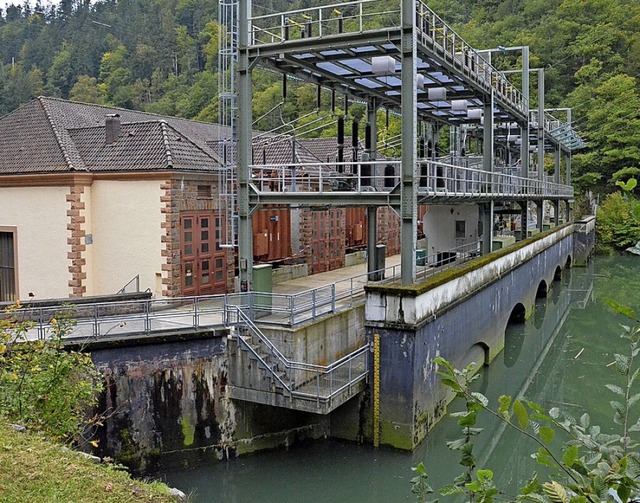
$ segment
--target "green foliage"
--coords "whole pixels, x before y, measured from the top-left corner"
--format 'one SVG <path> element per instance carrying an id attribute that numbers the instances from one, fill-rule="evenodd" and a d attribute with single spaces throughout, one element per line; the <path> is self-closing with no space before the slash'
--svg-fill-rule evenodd
<path id="1" fill-rule="evenodd" d="M 635 216 L 640 210 L 640 201 L 631 195 L 624 195 L 618 192 L 607 195 L 599 207 L 597 214 L 596 232 L 597 236 L 597 244 L 600 249 L 609 247 L 614 250 L 623 250 L 637 243 L 640 239 L 640 222 Z"/>
<path id="2" fill-rule="evenodd" d="M 101 377 L 95 368 L 89 355 L 81 352 L 64 350 L 63 340 L 74 324 L 71 310 L 66 308 L 49 321 L 49 335 L 45 340 L 35 338 L 36 331 L 35 322 L 20 320 L 20 304 L 8 308 L 0 320 L 0 416 L 9 421 L 21 424 L 31 430 L 45 432 L 49 438 L 66 441 L 78 441 L 87 423 L 86 412 L 94 405 L 102 385 Z"/>
<path id="3" fill-rule="evenodd" d="M 610 402 L 613 412 L 614 422 L 620 426 L 619 433 L 602 433 L 600 426 L 592 425 L 589 415 L 585 413 L 578 419 L 554 407 L 546 413 L 540 405 L 526 400 L 503 396 L 499 397 L 497 410 L 491 408 L 486 397 L 471 390 L 473 363 L 463 370 L 456 369 L 440 356 L 434 359 L 442 382 L 460 399 L 464 400 L 464 410 L 451 414 L 462 428 L 462 437 L 447 443 L 450 448 L 461 451 L 461 463 L 467 470 L 439 491 L 442 496 L 465 494 L 467 502 L 491 502 L 504 496 L 493 481 L 493 471 L 486 469 L 476 469 L 472 454 L 473 444 L 469 431 L 482 431 L 475 427 L 479 411 L 491 414 L 537 444 L 538 450 L 533 455 L 539 464 L 550 469 L 550 480 L 540 483 L 536 474 L 520 488 L 520 494 L 514 501 L 527 501 L 573 503 L 611 501 L 612 491 L 622 503 L 632 502 L 640 492 L 640 456 L 638 440 L 631 435 L 640 431 L 640 416 L 637 412 L 637 404 L 640 400 L 640 393 L 634 391 L 640 374 L 637 358 L 640 353 L 640 321 L 632 309 L 609 299 L 605 302 L 619 314 L 633 322 L 634 326 L 623 325 L 621 337 L 628 342 L 628 354 L 615 354 L 615 367 L 621 378 L 621 384 L 607 384 L 606 388 L 616 397 Z M 412 480 L 415 493 L 423 498 L 426 493 L 416 490 L 425 488 L 427 473 L 421 464 L 417 470 L 419 476 Z M 559 451 L 551 444 L 558 433 L 565 438 Z"/>

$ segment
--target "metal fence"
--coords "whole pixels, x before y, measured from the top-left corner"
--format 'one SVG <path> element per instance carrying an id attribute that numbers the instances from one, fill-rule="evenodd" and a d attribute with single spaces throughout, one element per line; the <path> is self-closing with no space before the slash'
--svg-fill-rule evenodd
<path id="1" fill-rule="evenodd" d="M 324 402 L 330 402 L 368 376 L 368 345 L 363 346 L 327 366 L 291 361 L 281 353 L 277 347 L 264 335 L 240 306 L 229 305 L 225 311 L 225 317 L 227 325 L 248 331 L 249 338 L 238 334 L 237 339 L 244 349 L 252 353 L 271 374 L 273 379 L 283 388 L 285 395 L 295 398 L 316 400 Z"/>
<path id="2" fill-rule="evenodd" d="M 124 337 L 132 335 L 205 329 L 226 327 L 228 322 L 225 316 L 232 309 L 239 309 L 250 319 L 263 325 L 293 327 L 322 317 L 349 309 L 365 302 L 364 287 L 367 283 L 391 283 L 399 280 L 402 266 L 396 265 L 376 271 L 363 273 L 316 288 L 290 294 L 251 292 L 204 296 L 138 300 L 75 305 L 63 305 L 44 307 L 26 307 L 10 312 L 0 312 L 0 318 L 13 317 L 18 320 L 31 322 L 26 337 L 30 339 L 45 339 L 51 335 L 53 328 L 51 321 L 65 310 L 74 321 L 69 328 L 68 338 L 87 340 L 108 337 Z M 475 241 L 450 249 L 430 254 L 417 254 L 417 279 L 424 279 L 444 270 L 457 266 L 479 255 L 481 242 Z"/>

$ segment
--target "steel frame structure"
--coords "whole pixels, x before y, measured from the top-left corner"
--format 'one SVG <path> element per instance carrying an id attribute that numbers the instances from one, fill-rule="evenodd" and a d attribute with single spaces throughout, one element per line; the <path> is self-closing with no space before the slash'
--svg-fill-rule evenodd
<path id="1" fill-rule="evenodd" d="M 529 178 L 529 136 L 568 156 L 578 144 L 570 125 L 553 123 L 545 117 L 531 132 L 528 84 L 528 57 L 522 72 L 526 88 L 521 92 L 479 52 L 469 45 L 420 0 L 399 0 L 400 9 L 388 11 L 388 3 L 375 0 L 358 0 L 298 11 L 252 17 L 251 0 L 239 2 L 239 20 L 237 97 L 238 111 L 238 234 L 241 291 L 251 290 L 252 247 L 251 214 L 261 204 L 292 204 L 312 206 L 367 206 L 369 219 L 375 218 L 375 207 L 386 205 L 393 206 L 401 217 L 402 250 L 401 254 L 402 284 L 410 285 L 416 280 L 416 209 L 418 203 L 447 203 L 465 201 L 480 204 L 483 221 L 491 224 L 493 201 L 517 201 L 521 206 L 528 200 L 570 201 L 574 196 L 571 187 L 544 181 L 541 171 L 536 179 Z M 380 169 L 388 161 L 378 161 L 375 145 L 366 152 L 372 175 L 365 177 L 362 170 L 366 162 L 349 167 L 350 185 L 348 190 L 324 190 L 330 179 L 322 172 L 345 173 L 345 166 L 320 165 L 311 170 L 315 183 L 308 182 L 308 190 L 300 190 L 299 176 L 303 166 L 264 166 L 252 164 L 252 70 L 259 65 L 367 103 L 367 116 L 375 137 L 375 113 L 382 107 L 400 115 L 402 130 L 402 156 L 397 162 L 400 174 L 393 185 L 381 182 Z M 466 124 L 483 125 L 483 160 L 481 171 L 417 158 L 417 134 L 419 121 L 459 126 Z M 497 125 L 517 123 L 521 133 L 523 158 L 520 177 L 499 172 L 494 165 L 494 130 Z M 281 182 L 265 191 L 264 169 L 270 169 Z M 376 69 L 375 58 L 386 58 L 389 67 L 383 73 Z M 446 88 L 446 99 L 434 99 L 431 90 Z M 484 120 L 467 113 L 469 107 L 481 111 Z M 372 29 L 366 28 L 372 18 L 385 27 Z M 370 267 L 376 239 L 368 246 Z M 488 243 L 484 242 L 484 250 L 490 250 L 490 235 Z M 464 102 L 465 107 L 455 107 L 454 102 Z M 522 50 L 528 56 L 528 47 L 517 47 Z M 370 221 L 368 229 L 376 229 Z"/>

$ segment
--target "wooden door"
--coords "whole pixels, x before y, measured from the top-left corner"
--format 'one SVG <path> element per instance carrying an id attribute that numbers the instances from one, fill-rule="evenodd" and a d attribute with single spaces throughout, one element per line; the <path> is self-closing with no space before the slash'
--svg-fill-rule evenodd
<path id="1" fill-rule="evenodd" d="M 182 295 L 189 296 L 207 295 L 218 293 L 225 293 L 227 271 L 226 267 L 225 252 L 220 241 L 224 235 L 222 217 L 211 212 L 188 213 L 181 216 L 181 263 Z"/>

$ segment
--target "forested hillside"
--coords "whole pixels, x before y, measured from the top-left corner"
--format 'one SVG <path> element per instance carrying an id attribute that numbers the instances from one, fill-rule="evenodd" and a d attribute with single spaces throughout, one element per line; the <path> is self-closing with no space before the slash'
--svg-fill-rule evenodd
<path id="1" fill-rule="evenodd" d="M 59 5 L 45 9 L 38 3 L 9 6 L 0 19 L 0 116 L 39 95 L 55 96 L 207 121 L 217 120 L 217 59 L 218 45 L 217 0 L 113 0 L 96 2 L 63 0 Z M 531 68 L 545 67 L 547 106 L 572 106 L 575 125 L 590 146 L 574 158 L 575 180 L 580 188 L 611 188 L 614 174 L 624 168 L 640 168 L 640 3 L 636 0 L 434 0 L 426 2 L 474 46 L 480 48 L 529 44 L 532 55 Z M 257 125 L 264 128 L 315 110 L 315 91 L 299 84 L 291 86 L 286 102 L 278 108 L 277 118 L 266 117 Z M 254 86 L 255 113 L 258 118 L 282 100 L 281 81 L 272 74 L 256 71 Z M 254 15 L 325 3 L 317 0 L 253 0 Z M 501 67 L 518 68 L 517 52 L 502 55 Z M 398 0 L 383 0 L 394 7 Z"/>

